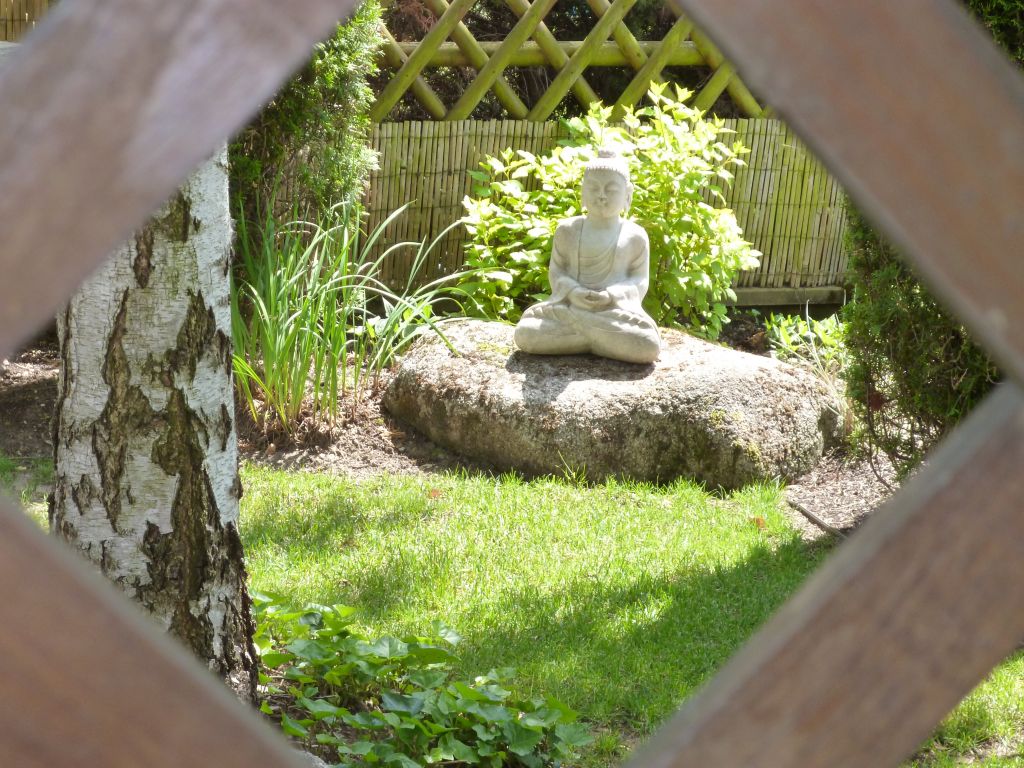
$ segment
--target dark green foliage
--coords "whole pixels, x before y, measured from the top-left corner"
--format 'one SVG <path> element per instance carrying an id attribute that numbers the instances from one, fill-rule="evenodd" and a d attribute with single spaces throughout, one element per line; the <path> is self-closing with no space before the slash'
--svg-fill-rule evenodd
<path id="1" fill-rule="evenodd" d="M 851 205 L 848 212 L 853 299 L 844 310 L 850 364 L 846 372 L 848 392 L 871 444 L 885 452 L 904 473 L 920 462 L 924 453 L 956 424 L 982 399 L 998 378 L 998 371 L 981 348 L 970 339 L 965 329 L 940 306 L 888 244 L 875 233 Z"/>
<path id="2" fill-rule="evenodd" d="M 995 41 L 1010 57 L 1019 66 L 1024 66 L 1024 3 L 1019 0 L 967 0 L 967 6 L 977 20 L 981 22 L 990 33 Z"/>
<path id="3" fill-rule="evenodd" d="M 339 25 L 334 36 L 318 45 L 311 60 L 278 94 L 230 146 L 232 197 L 242 201 L 244 215 L 257 222 L 264 212 L 265 201 L 271 200 L 282 183 L 289 208 L 305 211 L 324 210 L 337 201 L 357 202 L 376 157 L 367 145 L 368 111 L 373 96 L 366 79 L 375 71 L 377 50 L 381 40 L 378 30 L 380 10 L 377 0 L 366 0 L 346 23 Z"/>
<path id="4" fill-rule="evenodd" d="M 284 732 L 343 765 L 361 766 L 374 764 L 410 768 L 426 764 L 502 766 L 552 767 L 577 756 L 576 750 L 592 741 L 587 728 L 576 721 L 577 714 L 553 698 L 518 700 L 506 686 L 512 670 L 495 670 L 470 682 L 455 679 L 450 670 L 453 646 L 461 639 L 451 629 L 437 624 L 429 636 L 366 640 L 350 627 L 353 608 L 311 605 L 299 610 L 290 609 L 276 597 L 253 593 L 254 611 L 259 626 L 255 639 L 264 669 L 260 679 L 266 693 L 260 710 L 279 721 Z"/>
<path id="5" fill-rule="evenodd" d="M 846 337 L 851 363 L 846 375 L 853 406 L 865 427 L 867 441 L 887 454 L 902 472 L 910 471 L 937 440 L 953 428 L 986 394 L 1000 375 L 982 348 L 971 340 L 963 326 L 941 307 L 887 243 L 869 227 L 860 214 L 850 205 L 848 209 L 853 301 L 844 309 L 847 322 Z M 1024 65 L 1024 4 L 1019 0 L 965 0 L 966 6 L 1018 66 Z"/>

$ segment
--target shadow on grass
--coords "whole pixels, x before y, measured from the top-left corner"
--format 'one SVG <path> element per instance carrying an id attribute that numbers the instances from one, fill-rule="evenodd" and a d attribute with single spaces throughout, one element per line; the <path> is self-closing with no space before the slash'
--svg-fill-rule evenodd
<path id="1" fill-rule="evenodd" d="M 643 574 L 626 582 L 612 573 L 600 579 L 580 577 L 566 583 L 536 587 L 505 588 L 483 597 L 467 597 L 447 584 L 434 591 L 429 571 L 451 572 L 451 563 L 426 563 L 397 549 L 386 551 L 378 561 L 356 573 L 337 574 L 338 592 L 327 599 L 358 606 L 361 621 L 371 626 L 392 622 L 398 614 L 427 615 L 444 621 L 465 637 L 458 651 L 460 672 L 470 677 L 494 668 L 515 667 L 519 692 L 531 695 L 554 695 L 582 713 L 590 721 L 621 722 L 644 733 L 662 720 L 724 663 L 793 592 L 822 558 L 823 546 L 810 547 L 796 538 L 775 547 L 756 545 L 742 561 L 721 568 L 695 564 L 661 575 Z M 425 631 L 430 623 L 427 619 L 405 631 Z"/>
<path id="2" fill-rule="evenodd" d="M 458 528 L 442 539 L 410 542 L 408 529 L 445 514 L 443 500 L 435 504 L 416 494 L 389 497 L 387 508 L 364 512 L 344 488 L 333 490 L 312 495 L 299 519 L 273 513 L 249 515 L 241 526 L 247 550 L 253 555 L 275 548 L 282 561 L 299 562 L 313 580 L 284 575 L 277 589 L 289 597 L 357 606 L 361 623 L 412 633 L 426 631 L 432 619 L 441 619 L 465 637 L 458 670 L 469 677 L 508 665 L 517 669 L 517 690 L 528 695 L 555 695 L 593 721 L 625 723 L 642 732 L 664 719 L 735 651 L 800 584 L 821 560 L 827 546 L 808 546 L 796 536 L 782 541 L 752 541 L 742 553 L 714 564 L 685 549 L 667 563 L 663 552 L 646 567 L 634 560 L 617 572 L 606 563 L 552 568 L 553 573 L 570 573 L 561 578 L 531 572 L 519 562 L 485 562 L 482 573 L 463 557 Z M 373 557 L 358 562 L 330 555 L 369 537 L 378 541 Z M 494 557 L 515 558 L 515 551 L 507 550 Z"/>
<path id="3" fill-rule="evenodd" d="M 742 562 L 724 568 L 690 567 L 662 577 L 645 576 L 624 585 L 576 582 L 552 594 L 504 594 L 493 612 L 477 625 L 461 628 L 468 641 L 462 655 L 466 673 L 480 673 L 493 666 L 510 665 L 539 693 L 554 692 L 590 719 L 622 720 L 643 732 L 664 719 L 701 683 L 715 672 L 802 582 L 821 559 L 821 551 L 795 539 L 776 548 L 756 546 Z"/>

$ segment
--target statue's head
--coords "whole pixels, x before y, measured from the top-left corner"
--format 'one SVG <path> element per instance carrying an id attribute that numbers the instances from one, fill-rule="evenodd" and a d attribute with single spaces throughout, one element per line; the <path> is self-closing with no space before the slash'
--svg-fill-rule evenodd
<path id="1" fill-rule="evenodd" d="M 632 200 L 633 186 L 630 181 L 628 165 L 623 157 L 613 149 L 601 148 L 596 158 L 588 162 L 585 168 L 582 189 L 582 203 L 589 213 L 601 217 L 617 216 L 629 208 Z"/>

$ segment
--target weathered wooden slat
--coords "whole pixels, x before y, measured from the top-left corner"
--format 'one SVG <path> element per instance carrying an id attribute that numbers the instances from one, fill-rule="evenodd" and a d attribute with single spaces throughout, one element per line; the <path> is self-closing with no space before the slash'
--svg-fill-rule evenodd
<path id="1" fill-rule="evenodd" d="M 452 42 L 441 43 L 426 66 L 431 67 L 449 66 L 479 68 L 501 45 L 501 41 L 485 41 L 475 43 L 481 55 L 470 56 L 463 45 L 456 40 L 456 32 L 452 30 Z M 672 29 L 662 41 L 638 41 L 639 48 L 648 58 L 658 53 L 665 58 L 662 66 L 692 66 L 704 64 L 704 57 L 696 48 L 695 44 L 676 34 L 674 43 L 665 44 Z M 544 66 L 551 63 L 551 57 L 537 41 L 526 41 L 513 55 L 507 66 L 514 67 Z M 593 67 L 616 67 L 629 65 L 626 57 L 614 42 L 603 42 L 596 50 L 588 66 Z M 583 41 L 557 41 L 552 38 L 552 46 L 561 53 L 560 63 L 551 65 L 557 70 L 582 46 Z M 398 45 L 407 56 L 419 45 L 414 42 L 399 42 Z M 394 66 L 389 58 L 386 62 L 389 66 Z M 676 22 L 684 25 L 691 22 Z M 539 36 L 535 29 L 534 36 Z"/>
<path id="2" fill-rule="evenodd" d="M 768 287 L 742 287 L 736 288 L 737 299 L 726 304 L 740 306 L 792 306 L 810 304 L 840 305 L 844 303 L 845 291 L 841 286 L 832 285 L 823 287 L 809 286 L 776 288 Z"/>
<path id="3" fill-rule="evenodd" d="M 568 62 L 571 55 L 562 50 L 559 44 L 543 22 L 540 22 L 534 31 L 533 38 L 544 54 L 549 64 L 556 70 L 562 70 Z M 572 83 L 572 90 L 580 104 L 586 107 L 600 99 L 582 75 Z M 528 0 L 506 0 L 506 4 L 520 17 L 529 10 L 530 5 Z"/>
<path id="4" fill-rule="evenodd" d="M 421 75 L 416 75 L 410 83 L 409 88 L 417 100 L 434 119 L 442 119 L 448 110 L 442 101 Z M 381 54 L 387 65 L 399 70 L 407 64 L 408 58 L 406 48 L 399 44 L 382 23 L 378 29 L 383 39 Z"/>
<path id="5" fill-rule="evenodd" d="M 417 47 L 380 93 L 370 110 L 370 119 L 376 121 L 382 121 L 425 67 L 435 48 L 443 42 L 473 4 L 473 0 L 455 0 L 445 12 L 432 26 L 422 39 Z"/>
<path id="6" fill-rule="evenodd" d="M 694 44 L 685 42 L 693 28 L 692 22 L 684 17 L 677 20 L 654 50 L 650 52 L 647 60 L 620 95 L 615 105 L 618 110 L 636 104 L 649 89 L 650 84 L 658 80 L 661 72 L 665 67 L 675 63 L 675 57 L 685 50 L 696 56 L 699 61 L 703 59 Z M 592 60 L 591 67 L 596 63 Z"/>
<path id="7" fill-rule="evenodd" d="M 751 0 L 715 4 L 683 0 L 697 23 L 712 34 L 758 91 L 762 92 L 836 174 L 873 221 L 884 228 L 900 250 L 914 260 L 927 283 L 948 302 L 1004 368 L 1019 381 L 1024 380 L 1024 335 L 1017 330 L 1024 315 L 1018 287 L 1024 284 L 1024 261 L 1020 258 L 1024 219 L 1020 214 L 1024 170 L 1024 81 L 964 11 L 950 0 L 863 0 L 857 3 L 829 3 L 824 0 L 792 0 L 767 4 Z M 971 107 L 943 109 L 941 120 L 934 117 L 936 105 L 961 104 L 968 93 Z M 848 31 L 869 25 L 870 37 L 853 39 Z"/>
<path id="8" fill-rule="evenodd" d="M 0 190 L 0 229 L 3 233 L 0 273 L 22 279 L 0 281 L 0 358 L 52 314 L 84 276 L 179 185 L 189 171 L 239 126 L 309 54 L 311 41 L 326 35 L 353 3 L 317 0 L 306 5 L 303 12 L 282 25 L 279 5 L 269 0 L 194 0 L 176 3 L 145 0 L 125 5 L 78 0 L 57 5 L 23 47 L 3 60 L 4 75 L 0 80 Z"/>
<path id="9" fill-rule="evenodd" d="M 1024 519 L 1018 504 L 1024 489 L 1024 396 L 1009 384 L 975 412 L 920 473 L 843 546 L 681 713 L 664 727 L 634 764 L 662 768 L 669 766 L 742 766 L 765 768 L 893 766 L 924 739 L 942 716 L 979 681 L 982 675 L 1016 646 L 1024 631 L 1024 561 Z"/>
<path id="10" fill-rule="evenodd" d="M 588 65 L 598 46 L 607 40 L 615 26 L 620 22 L 637 0 L 615 0 L 611 8 L 593 27 L 581 47 L 568 61 L 542 96 L 534 106 L 528 116 L 529 120 L 544 120 L 551 114 L 571 87 L 573 81 L 581 75 Z"/>
<path id="11" fill-rule="evenodd" d="M 79 558 L 39 532 L 23 513 L 6 502 L 0 503 L 0 583 L 5 584 L 5 606 L 18 621 L 6 621 L 0 634 L 0 653 L 4 660 L 6 700 L 0 711 L 0 765 L 21 768 L 51 768 L 55 766 L 103 766 L 107 768 L 150 766 L 214 765 L 235 768 L 302 765 L 255 715 L 230 695 L 226 688 L 168 637 L 160 635 L 144 616 Z"/>
<path id="12" fill-rule="evenodd" d="M 0 358 L 5 356 L 68 297 L 83 277 L 175 190 L 190 170 L 241 124 L 308 55 L 314 42 L 327 34 L 352 3 L 310 2 L 288 26 L 282 26 L 276 2 L 211 0 L 167 4 L 154 0 L 117 4 L 82 0 L 61 4 L 18 51 L 5 58 L 0 83 L 0 188 L 0 232 L 0 274 Z M 213 764 L 221 766 L 296 765 L 291 752 L 178 647 L 145 623 L 128 601 L 5 503 L 0 511 L 0 583 L 7 585 L 6 606 L 18 620 L 4 623 L 0 647 L 5 663 L 7 708 L 0 724 L 0 765 L 26 767 L 63 765 L 154 766 Z"/>
<path id="13" fill-rule="evenodd" d="M 449 66 L 471 66 L 479 70 L 485 65 L 490 55 L 476 40 L 466 25 L 460 21 L 451 31 L 450 36 L 452 43 L 442 43 L 438 50 L 443 49 L 450 45 L 463 57 L 465 63 L 449 64 Z M 529 110 L 503 76 L 499 75 L 493 84 L 492 89 L 499 101 L 517 119 L 524 119 Z M 424 0 L 425 4 L 438 16 L 442 15 L 448 8 L 447 0 Z M 427 66 L 435 66 L 433 57 Z"/>
<path id="14" fill-rule="evenodd" d="M 522 44 L 526 42 L 554 4 L 554 0 L 533 0 L 530 9 L 520 17 L 516 24 L 499 46 L 498 50 L 488 61 L 449 111 L 448 120 L 460 120 L 468 118 L 470 114 Z"/>

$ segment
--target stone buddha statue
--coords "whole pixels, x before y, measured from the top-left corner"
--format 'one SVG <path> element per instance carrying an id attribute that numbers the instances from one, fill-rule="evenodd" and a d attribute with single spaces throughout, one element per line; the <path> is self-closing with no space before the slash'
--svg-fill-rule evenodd
<path id="1" fill-rule="evenodd" d="M 582 185 L 582 202 L 587 214 L 560 221 L 554 236 L 549 268 L 550 298 L 528 308 L 515 329 L 515 343 L 525 352 L 537 354 L 569 354 L 588 353 L 633 363 L 651 363 L 659 357 L 660 338 L 655 321 L 642 309 L 641 302 L 648 288 L 649 244 L 647 234 L 641 226 L 623 217 L 631 202 L 633 190 L 626 161 L 614 151 L 601 149 L 597 158 L 587 164 Z"/>

